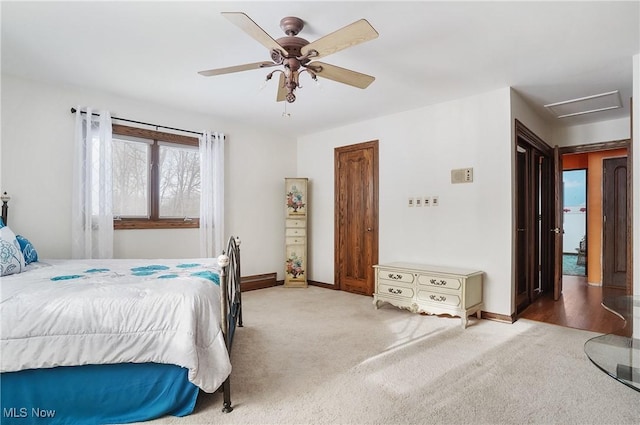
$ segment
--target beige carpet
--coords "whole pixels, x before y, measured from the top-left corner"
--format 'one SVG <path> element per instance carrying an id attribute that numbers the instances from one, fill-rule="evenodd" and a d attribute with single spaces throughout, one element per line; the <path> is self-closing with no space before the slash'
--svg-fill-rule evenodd
<path id="1" fill-rule="evenodd" d="M 232 399 L 234 411 L 227 414 L 221 412 L 222 394 L 201 394 L 195 412 L 184 418 L 167 417 L 146 423 L 153 424 L 536 424 L 640 424 L 640 394 L 607 376 L 593 365 L 584 354 L 583 343 L 595 333 L 524 320 L 511 324 L 473 319 L 465 331 L 457 318 L 417 315 L 385 305 L 376 311 L 370 298 L 316 287 L 302 289 L 277 287 L 243 293 L 245 327 L 238 329 L 232 352 Z"/>

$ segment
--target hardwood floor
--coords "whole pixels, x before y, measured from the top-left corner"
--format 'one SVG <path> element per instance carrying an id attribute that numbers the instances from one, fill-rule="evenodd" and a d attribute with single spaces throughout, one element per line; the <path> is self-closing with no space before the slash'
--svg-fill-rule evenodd
<path id="1" fill-rule="evenodd" d="M 519 317 L 558 325 L 606 334 L 613 333 L 620 335 L 630 335 L 630 326 L 626 326 L 626 321 L 601 306 L 603 291 L 602 287 L 588 285 L 585 276 L 572 276 L 564 275 L 563 280 L 563 294 L 558 301 L 553 301 L 553 294 L 543 294 L 522 312 Z"/>

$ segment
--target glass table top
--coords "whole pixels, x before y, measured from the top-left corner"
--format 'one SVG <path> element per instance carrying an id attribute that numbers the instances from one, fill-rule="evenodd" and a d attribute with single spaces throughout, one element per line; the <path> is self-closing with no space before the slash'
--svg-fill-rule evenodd
<path id="1" fill-rule="evenodd" d="M 588 340 L 584 346 L 584 350 L 589 359 L 600 369 L 615 379 L 640 392 L 640 340 L 638 336 L 640 332 L 640 296 L 617 296 L 603 299 L 602 305 L 609 310 L 625 319 L 627 326 L 633 326 L 634 321 L 636 326 L 635 337 L 631 337 L 613 334 L 601 335 Z"/>

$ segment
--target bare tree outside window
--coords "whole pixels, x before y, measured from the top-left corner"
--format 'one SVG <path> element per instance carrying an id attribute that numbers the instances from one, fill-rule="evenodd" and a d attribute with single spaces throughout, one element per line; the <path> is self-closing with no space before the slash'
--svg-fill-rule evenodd
<path id="1" fill-rule="evenodd" d="M 113 206 L 114 216 L 135 217 L 149 217 L 149 211 L 149 144 L 145 143 L 127 141 L 114 138 L 112 148 L 113 165 L 112 169 L 113 177 Z"/>
<path id="2" fill-rule="evenodd" d="M 200 205 L 200 157 L 199 152 L 196 148 L 169 146 L 160 144 L 159 150 L 160 198 L 160 217 L 198 217 Z"/>

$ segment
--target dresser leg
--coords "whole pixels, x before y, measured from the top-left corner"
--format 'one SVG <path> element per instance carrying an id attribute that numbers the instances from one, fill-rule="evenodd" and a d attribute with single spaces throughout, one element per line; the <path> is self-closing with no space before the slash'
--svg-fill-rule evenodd
<path id="1" fill-rule="evenodd" d="M 468 324 L 468 317 L 466 313 L 464 313 L 461 319 L 462 323 L 463 330 L 464 328 L 465 330 Z"/>

